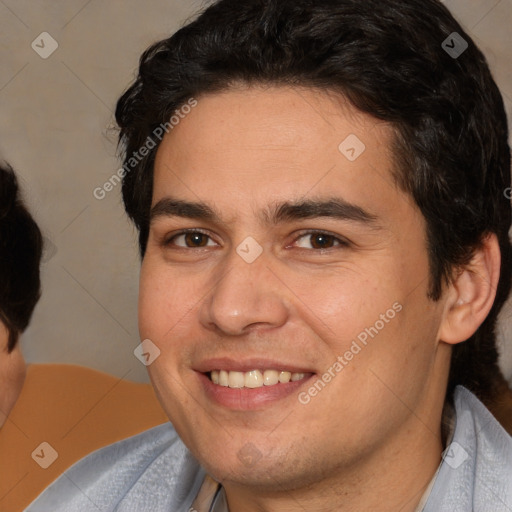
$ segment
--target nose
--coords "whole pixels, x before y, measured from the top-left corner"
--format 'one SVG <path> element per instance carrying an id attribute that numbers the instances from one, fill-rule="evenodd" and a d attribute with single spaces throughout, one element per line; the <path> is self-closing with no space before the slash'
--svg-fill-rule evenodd
<path id="1" fill-rule="evenodd" d="M 242 335 L 252 330 L 279 327 L 286 323 L 289 313 L 284 286 L 276 277 L 269 268 L 264 253 L 253 263 L 247 263 L 234 251 L 223 268 L 223 272 L 203 302 L 199 313 L 201 323 L 208 329 L 232 336 Z"/>

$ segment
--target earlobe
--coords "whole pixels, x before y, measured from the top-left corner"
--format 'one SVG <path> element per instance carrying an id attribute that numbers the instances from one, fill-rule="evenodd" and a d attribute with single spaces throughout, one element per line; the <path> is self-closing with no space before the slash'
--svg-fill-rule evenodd
<path id="1" fill-rule="evenodd" d="M 500 272 L 501 256 L 497 237 L 494 233 L 488 235 L 483 239 L 480 247 L 476 249 L 473 257 L 470 262 L 461 269 L 446 291 L 446 299 L 442 322 L 439 331 L 439 339 L 445 343 L 454 344 L 462 342 L 470 338 L 484 321 L 492 307 L 495 298 Z"/>

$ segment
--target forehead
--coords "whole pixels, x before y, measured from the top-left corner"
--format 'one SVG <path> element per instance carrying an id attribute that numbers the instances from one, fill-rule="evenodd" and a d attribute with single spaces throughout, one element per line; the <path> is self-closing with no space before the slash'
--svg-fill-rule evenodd
<path id="1" fill-rule="evenodd" d="M 189 200 L 212 198 L 224 207 L 248 205 L 292 198 L 296 200 L 313 195 L 332 195 L 333 191 L 341 192 L 347 201 L 361 200 L 363 190 L 367 205 L 380 201 L 378 190 L 397 191 L 391 173 L 392 161 L 391 146 L 393 131 L 390 126 L 356 110 L 341 96 L 321 90 L 285 87 L 243 87 L 197 97 L 198 104 L 164 138 L 158 150 L 155 164 L 153 205 L 171 192 L 173 196 Z"/>

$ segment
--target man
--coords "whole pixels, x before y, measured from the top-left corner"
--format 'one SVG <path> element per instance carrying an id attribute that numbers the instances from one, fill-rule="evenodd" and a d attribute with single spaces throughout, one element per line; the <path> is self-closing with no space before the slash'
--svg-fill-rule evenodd
<path id="1" fill-rule="evenodd" d="M 0 168 L 0 341 L 0 428 L 4 424 L 20 393 L 25 379 L 25 364 L 18 342 L 20 335 L 27 327 L 40 295 L 40 265 L 43 244 L 40 230 L 21 200 L 17 179 L 12 169 L 3 164 Z"/>
<path id="2" fill-rule="evenodd" d="M 107 448 L 81 461 L 42 495 L 28 510 L 207 511 L 463 511 L 512 510 L 512 440 L 479 400 L 492 401 L 499 379 L 493 326 L 510 287 L 510 203 L 503 195 L 510 182 L 510 155 L 503 102 L 480 51 L 442 4 L 434 0 L 263 0 L 220 0 L 172 37 L 154 45 L 142 56 L 139 77 L 118 102 L 117 115 L 125 157 L 123 192 L 126 210 L 139 229 L 142 260 L 139 309 L 140 335 L 152 382 L 171 423 Z"/>

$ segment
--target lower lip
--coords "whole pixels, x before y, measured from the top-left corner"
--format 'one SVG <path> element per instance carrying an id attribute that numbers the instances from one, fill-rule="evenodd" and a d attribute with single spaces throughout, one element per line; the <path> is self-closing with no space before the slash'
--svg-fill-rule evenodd
<path id="1" fill-rule="evenodd" d="M 198 373 L 199 378 L 208 398 L 214 402 L 230 409 L 243 411 L 260 409 L 267 405 L 277 402 L 295 393 L 311 379 L 313 375 L 298 381 L 286 383 L 281 383 L 270 386 L 264 386 L 257 388 L 234 388 L 226 387 L 214 384 L 204 373 Z"/>

